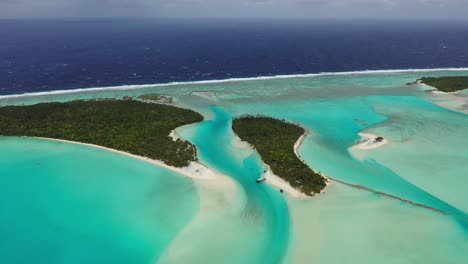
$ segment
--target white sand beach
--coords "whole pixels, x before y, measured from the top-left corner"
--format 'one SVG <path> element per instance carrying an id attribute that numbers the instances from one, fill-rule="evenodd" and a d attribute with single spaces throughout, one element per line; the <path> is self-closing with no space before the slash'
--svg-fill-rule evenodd
<path id="1" fill-rule="evenodd" d="M 444 92 L 436 90 L 431 90 L 426 93 L 429 94 L 431 102 L 445 108 L 460 112 L 467 114 L 468 112 L 468 94 L 462 91 L 450 92 Z"/>
<path id="2" fill-rule="evenodd" d="M 378 148 L 388 143 L 388 140 L 384 138 L 380 141 L 379 141 L 375 139 L 379 137 L 378 136 L 373 134 L 360 132 L 358 134 L 361 138 L 359 142 L 359 143 L 353 145 L 348 148 L 348 152 L 353 156 L 359 160 L 363 160 L 368 149 L 369 150 L 370 150 Z"/>
<path id="3" fill-rule="evenodd" d="M 458 91 L 450 92 L 446 92 L 438 90 L 434 88 L 436 90 L 431 90 L 427 91 L 428 93 L 435 94 L 456 94 L 460 92 Z"/>
<path id="4" fill-rule="evenodd" d="M 308 196 L 302 193 L 293 187 L 285 180 L 281 178 L 273 173 L 268 165 L 264 164 L 264 165 L 266 169 L 264 173 L 262 175 L 266 180 L 265 182 L 272 186 L 282 190 L 284 191 L 282 192 L 294 198 L 304 198 L 308 197 Z"/>
<path id="5" fill-rule="evenodd" d="M 180 139 L 180 137 L 176 131 L 175 130 L 175 129 L 171 131 L 169 135 L 169 136 L 173 141 L 177 141 L 175 140 Z"/>
<path id="6" fill-rule="evenodd" d="M 322 174 L 320 175 L 325 178 L 325 181 L 326 187 L 319 193 L 323 194 L 326 190 L 326 189 L 331 183 L 331 178 L 316 171 L 308 165 L 307 164 L 303 158 L 300 155 L 298 151 L 299 148 L 302 144 L 309 133 L 309 131 L 305 130 L 306 132 L 295 142 L 294 147 L 294 152 L 297 157 L 305 164 L 316 173 Z"/>
<path id="7" fill-rule="evenodd" d="M 267 164 L 263 163 L 264 168 L 265 166 L 265 171 L 261 176 L 266 179 L 266 183 L 273 187 L 283 190 L 283 193 L 293 198 L 305 198 L 309 197 L 293 187 L 285 180 L 278 176 L 274 174 L 270 167 Z M 238 148 L 243 148 L 247 149 L 254 148 L 251 144 L 241 140 L 236 134 L 232 141 L 233 145 Z M 305 163 L 301 156 L 299 155 L 297 150 L 301 145 L 308 134 L 308 132 L 306 132 L 295 142 L 294 147 L 294 151 L 297 157 L 304 163 Z M 326 180 L 327 187 L 331 183 L 330 179 L 324 175 L 322 175 Z M 320 192 L 324 193 L 325 189 Z"/>
<path id="8" fill-rule="evenodd" d="M 211 180 L 223 175 L 221 173 L 217 172 L 198 162 L 192 161 L 187 167 L 179 168 L 170 166 L 159 160 L 156 160 L 145 157 L 140 156 L 131 154 L 130 153 L 113 149 L 97 145 L 79 142 L 57 139 L 50 138 L 36 137 L 36 138 L 55 141 L 81 145 L 86 146 L 98 148 L 128 156 L 148 162 L 158 166 L 160 166 L 178 173 L 190 178 L 206 180 L 211 179 Z"/>
<path id="9" fill-rule="evenodd" d="M 376 139 L 380 136 L 372 134 L 360 132 L 358 134 L 361 138 L 360 143 L 354 145 L 349 148 L 351 148 L 355 149 L 366 150 L 378 148 L 388 143 L 388 140 L 384 138 L 380 141 Z"/>
<path id="10" fill-rule="evenodd" d="M 304 162 L 304 161 L 300 155 L 299 156 L 298 150 L 299 148 L 302 144 L 304 140 L 308 134 L 307 130 L 295 143 L 294 146 L 294 152 L 299 159 L 303 162 Z"/>
<path id="11" fill-rule="evenodd" d="M 273 187 L 283 190 L 283 193 L 295 198 L 303 198 L 307 197 L 307 196 L 294 188 L 286 181 L 281 178 L 273 173 L 268 165 L 263 162 L 263 166 L 265 167 L 265 171 L 261 176 L 266 179 L 266 183 Z M 241 153 L 244 158 L 252 152 L 253 146 L 247 142 L 241 140 L 235 133 L 231 143 L 235 148 L 240 149 L 239 153 Z"/>
<path id="12" fill-rule="evenodd" d="M 158 166 L 160 166 L 173 171 L 190 178 L 205 180 L 212 180 L 221 177 L 228 177 L 214 170 L 198 162 L 194 161 L 190 162 L 189 166 L 181 168 L 173 167 L 166 164 L 162 161 L 152 159 L 105 147 L 93 144 L 58 139 L 37 137 L 37 138 L 73 144 L 77 144 L 101 149 L 128 156 L 148 162 Z M 273 173 L 268 165 L 264 163 L 265 171 L 262 175 L 266 180 L 265 182 L 276 188 L 283 190 L 284 193 L 294 198 L 306 198 L 308 196 L 291 186 L 287 181 L 278 176 Z M 247 149 L 253 147 L 246 142 L 241 140 L 236 134 L 232 141 L 233 145 L 241 149 L 245 148 Z M 298 139 L 294 145 L 294 151 L 297 157 L 303 162 L 305 161 L 300 156 L 297 151 L 308 133 L 306 132 Z M 169 136 L 174 140 L 180 138 L 178 134 L 173 130 Z M 329 178 L 324 176 L 328 185 L 330 182 Z"/>

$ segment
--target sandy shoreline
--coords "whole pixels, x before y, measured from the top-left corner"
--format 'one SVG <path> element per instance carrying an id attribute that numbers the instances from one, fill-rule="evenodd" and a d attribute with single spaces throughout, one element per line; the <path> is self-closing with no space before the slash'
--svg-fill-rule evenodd
<path id="1" fill-rule="evenodd" d="M 292 197 L 297 198 L 304 198 L 308 197 L 308 196 L 302 193 L 293 187 L 285 180 L 281 178 L 273 173 L 268 165 L 264 163 L 264 165 L 266 169 L 264 173 L 262 175 L 266 180 L 265 182 L 271 186 L 275 187 L 279 189 L 283 190 L 284 193 Z"/>
<path id="2" fill-rule="evenodd" d="M 262 177 L 266 179 L 266 183 L 273 187 L 283 190 L 283 194 L 284 193 L 294 198 L 304 198 L 308 196 L 299 191 L 293 187 L 286 181 L 273 173 L 268 165 L 262 160 L 263 165 L 265 169 L 265 172 L 261 174 L 261 178 Z M 238 135 L 234 133 L 234 136 L 231 143 L 235 148 L 244 149 L 250 153 L 251 149 L 255 150 L 254 146 L 245 141 L 242 140 Z M 244 153 L 244 151 L 241 152 Z"/>
<path id="3" fill-rule="evenodd" d="M 230 180 L 231 178 L 204 165 L 198 162 L 191 162 L 189 166 L 182 168 L 178 168 L 167 165 L 161 161 L 148 158 L 113 149 L 92 144 L 65 140 L 40 137 L 32 137 L 39 139 L 80 145 L 97 148 L 128 156 L 137 159 L 142 160 L 167 169 L 193 179 L 204 180 L 199 182 L 200 183 L 207 182 L 205 183 L 213 182 L 213 186 L 224 186 L 224 188 L 229 185 L 231 186 L 235 186 L 234 181 Z M 292 187 L 289 183 L 278 176 L 272 173 L 268 165 L 264 164 L 267 169 L 263 176 L 267 178 L 267 183 L 278 188 L 283 189 L 284 193 L 293 198 L 306 198 L 310 197 Z M 416 206 L 445 214 L 449 214 L 449 213 L 421 204 L 400 198 L 396 196 L 371 189 L 363 186 L 352 184 L 323 175 L 326 180 L 327 187 L 332 181 L 335 181 L 358 189 L 367 191 Z M 297 153 L 297 149 L 299 148 L 307 134 L 307 132 L 301 136 L 295 144 L 294 150 L 299 159 L 303 160 Z M 325 192 L 325 187 L 320 194 Z M 229 183 L 227 185 L 223 183 Z"/>
<path id="4" fill-rule="evenodd" d="M 180 137 L 175 130 L 175 129 L 171 131 L 169 135 L 170 138 L 174 141 L 178 140 L 179 138 L 180 140 Z"/>
<path id="5" fill-rule="evenodd" d="M 425 91 L 431 94 L 461 94 L 464 90 L 468 90 L 468 88 L 463 89 L 455 91 L 447 92 L 439 90 L 438 88 L 422 82 L 420 79 L 418 83 L 421 86 L 423 86 L 431 88 Z"/>
<path id="6" fill-rule="evenodd" d="M 181 168 L 174 167 L 170 166 L 159 160 L 156 160 L 141 156 L 135 155 L 130 153 L 109 148 L 93 144 L 58 139 L 39 137 L 35 137 L 35 138 L 54 141 L 80 145 L 97 148 L 116 153 L 128 156 L 137 159 L 145 161 L 153 164 L 170 170 L 183 175 L 190 178 L 197 179 L 204 179 L 202 180 L 214 179 L 220 176 L 224 176 L 224 175 L 211 169 L 204 165 L 198 162 L 194 161 L 190 162 L 189 166 Z"/>
<path id="7" fill-rule="evenodd" d="M 437 90 L 429 90 L 425 92 L 430 96 L 430 101 L 435 104 L 448 109 L 463 113 L 468 114 L 468 93 L 463 93 L 464 90 L 452 92 L 444 92 Z"/>
<path id="8" fill-rule="evenodd" d="M 388 143 L 388 140 L 384 138 L 383 140 L 378 142 L 375 139 L 380 136 L 378 136 L 373 134 L 360 132 L 358 134 L 361 138 L 361 142 L 350 147 L 350 149 L 353 149 L 366 150 L 378 148 Z"/>
<path id="9" fill-rule="evenodd" d="M 433 90 L 429 90 L 426 92 L 433 94 L 459 94 L 460 92 L 461 91 L 447 92 L 441 91 L 437 89 Z"/>
<path id="10" fill-rule="evenodd" d="M 388 140 L 384 139 L 378 143 L 375 139 L 379 136 L 373 134 L 360 132 L 358 134 L 361 138 L 358 143 L 352 145 L 348 148 L 348 152 L 357 159 L 362 161 L 365 157 L 366 151 L 378 148 L 388 143 Z"/>
<path id="11" fill-rule="evenodd" d="M 297 157 L 313 171 L 318 174 L 320 174 L 324 179 L 325 177 L 325 182 L 326 186 L 324 187 L 320 193 L 321 194 L 323 194 L 328 186 L 330 183 L 331 185 L 331 178 L 316 171 L 308 165 L 298 152 L 299 147 L 301 146 L 305 139 L 308 135 L 309 134 L 308 130 L 304 129 L 305 131 L 305 133 L 295 142 L 294 147 L 294 152 Z"/>
<path id="12" fill-rule="evenodd" d="M 451 110 L 463 113 L 468 114 L 468 93 L 465 91 L 468 91 L 468 88 L 466 89 L 450 92 L 446 92 L 442 91 L 435 87 L 424 83 L 420 80 L 419 80 L 413 84 L 418 85 L 423 91 L 425 93 L 429 96 L 429 100 L 434 104 Z"/>
<path id="13" fill-rule="evenodd" d="M 135 155 L 130 153 L 109 148 L 93 144 L 79 142 L 59 139 L 40 137 L 34 137 L 40 139 L 79 145 L 97 148 L 131 157 L 137 159 L 145 161 L 150 163 L 170 170 L 193 179 L 212 180 L 221 177 L 228 177 L 198 162 L 194 161 L 190 162 L 190 165 L 186 167 L 180 168 L 170 166 L 159 160 L 156 160 L 141 156 Z M 273 173 L 268 165 L 264 164 L 266 171 L 262 176 L 266 178 L 266 182 L 272 186 L 276 187 L 283 190 L 283 192 L 295 198 L 304 198 L 309 196 L 302 193 L 290 185 L 289 183 Z M 241 140 L 237 135 L 233 141 L 237 141 L 235 144 L 239 147 L 244 147 L 249 146 L 249 144 Z M 178 138 L 176 132 L 170 134 L 172 138 Z"/>
<path id="14" fill-rule="evenodd" d="M 306 131 L 295 143 L 294 146 L 294 152 L 297 157 L 303 162 L 304 162 L 304 161 L 300 155 L 299 156 L 298 150 L 299 148 L 302 144 L 309 132 Z"/>
<path id="15" fill-rule="evenodd" d="M 266 183 L 273 187 L 283 190 L 283 194 L 284 193 L 294 198 L 306 198 L 311 197 L 301 192 L 295 188 L 290 185 L 287 181 L 278 176 L 273 173 L 269 165 L 262 161 L 265 168 L 265 172 L 261 176 L 266 179 Z M 252 147 L 250 148 L 256 149 L 252 145 L 246 142 L 239 138 L 236 133 L 232 141 L 233 145 L 239 148 Z M 302 158 L 298 153 L 298 149 L 301 145 L 308 134 L 307 130 L 294 144 L 294 152 L 299 159 L 305 164 L 306 164 Z M 326 183 L 327 187 L 331 182 L 330 179 L 324 175 L 321 176 L 326 179 Z M 321 193 L 325 193 L 325 187 Z M 317 172 L 311 168 L 314 172 L 318 173 Z"/>

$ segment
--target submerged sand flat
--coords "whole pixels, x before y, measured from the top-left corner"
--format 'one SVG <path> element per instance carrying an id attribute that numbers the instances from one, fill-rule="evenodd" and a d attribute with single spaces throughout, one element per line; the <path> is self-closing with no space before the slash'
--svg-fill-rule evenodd
<path id="1" fill-rule="evenodd" d="M 172 95 L 175 104 L 203 113 L 205 121 L 176 131 L 177 136 L 188 140 L 197 146 L 200 162 L 218 174 L 208 180 L 193 178 L 169 186 L 163 182 L 153 184 L 156 191 L 145 197 L 150 201 L 172 204 L 186 204 L 193 211 L 181 218 L 180 211 L 162 207 L 154 215 L 156 232 L 135 232 L 132 239 L 109 237 L 110 241 L 145 241 L 145 253 L 139 254 L 132 246 L 122 247 L 121 253 L 132 252 L 148 263 L 420 263 L 464 263 L 468 261 L 467 193 L 464 189 L 467 185 L 468 168 L 465 164 L 468 157 L 468 118 L 465 114 L 436 105 L 422 87 L 405 85 L 424 75 L 468 75 L 468 71 L 460 69 L 456 71 L 410 71 L 322 75 L 205 82 L 137 87 L 119 87 L 115 89 L 82 90 L 64 94 L 60 93 L 4 97 L 0 104 L 66 100 L 84 98 L 135 96 L 151 92 Z M 336 179 L 388 194 L 444 211 L 447 215 L 408 204 L 363 190 L 346 186 L 337 182 L 329 185 L 324 193 L 312 198 L 298 199 L 279 192 L 281 185 L 256 184 L 255 180 L 262 174 L 264 165 L 256 152 L 247 145 L 240 143 L 230 129 L 231 118 L 244 114 L 263 114 L 297 123 L 311 132 L 296 145 L 296 152 L 313 169 Z M 358 149 L 348 149 L 361 140 L 362 132 L 382 137 L 389 143 L 376 145 L 367 140 Z M 14 177 L 18 162 L 8 163 L 8 154 L 4 154 L 2 169 Z M 116 192 L 127 197 L 137 197 L 138 188 Z M 118 227 L 123 229 L 138 223 L 139 219 L 130 218 Z M 155 170 L 144 177 L 160 179 L 166 172 Z M 52 155 L 47 160 L 49 165 L 60 162 L 60 155 Z M 186 219 L 176 228 L 168 228 L 174 219 Z M 124 175 L 135 175 L 131 165 L 120 172 Z M 190 94 L 194 91 L 208 91 L 209 97 Z M 70 152 L 79 151 L 86 146 L 70 145 Z M 122 156 L 130 164 L 143 162 L 137 159 Z M 118 204 L 120 198 L 106 194 L 108 200 Z M 130 209 L 122 209 L 118 215 L 122 216 L 133 213 Z M 106 166 L 106 156 L 102 153 L 102 161 L 94 166 Z M 77 170 L 74 175 L 78 179 L 85 177 Z M 88 185 L 84 184 L 76 187 L 77 193 Z M 147 164 L 159 169 L 159 164 Z M 125 177 L 125 181 L 133 181 L 132 177 Z M 86 238 L 75 243 L 85 243 Z"/>

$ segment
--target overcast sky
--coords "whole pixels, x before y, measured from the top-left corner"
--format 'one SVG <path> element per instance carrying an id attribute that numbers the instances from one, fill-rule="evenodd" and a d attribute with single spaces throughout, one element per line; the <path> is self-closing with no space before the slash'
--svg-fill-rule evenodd
<path id="1" fill-rule="evenodd" d="M 309 18 L 313 19 L 328 18 L 357 18 L 361 19 L 372 18 L 391 19 L 468 19 L 468 0 L 0 0 L 0 18 L 15 18 L 38 17 L 43 18 L 74 17 L 166 17 L 239 18 Z"/>

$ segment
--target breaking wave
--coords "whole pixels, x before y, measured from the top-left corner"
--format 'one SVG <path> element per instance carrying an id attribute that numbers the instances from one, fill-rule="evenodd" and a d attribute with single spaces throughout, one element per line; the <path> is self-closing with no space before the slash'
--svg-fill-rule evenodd
<path id="1" fill-rule="evenodd" d="M 246 81 L 267 80 L 279 79 L 298 78 L 316 77 L 325 76 L 355 75 L 374 74 L 390 74 L 395 73 L 418 72 L 459 71 L 468 71 L 468 67 L 462 67 L 460 68 L 444 68 L 422 69 L 406 69 L 384 70 L 346 71 L 348 72 L 328 72 L 304 74 L 278 75 L 270 76 L 247 77 L 237 78 L 233 78 L 214 80 L 189 81 L 185 82 L 175 82 L 151 84 L 132 85 L 110 86 L 105 87 L 83 88 L 64 90 L 57 90 L 49 91 L 7 95 L 0 95 L 0 99 L 7 99 L 25 97 L 31 97 L 47 95 L 72 94 L 75 93 L 99 91 L 128 90 L 171 86 L 184 85 L 209 84 Z"/>

